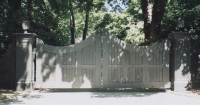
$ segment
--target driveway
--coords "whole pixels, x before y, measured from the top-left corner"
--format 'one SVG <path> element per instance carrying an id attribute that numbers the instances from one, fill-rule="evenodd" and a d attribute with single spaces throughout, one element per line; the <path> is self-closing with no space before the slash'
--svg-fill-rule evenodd
<path id="1" fill-rule="evenodd" d="M 176 105 L 200 105 L 200 99 L 199 95 L 195 94 L 188 95 L 188 93 L 174 92 L 170 91 L 168 92 L 50 92 L 44 93 L 34 92 L 30 93 L 10 94 L 1 94 L 0 101 L 0 105 Z"/>

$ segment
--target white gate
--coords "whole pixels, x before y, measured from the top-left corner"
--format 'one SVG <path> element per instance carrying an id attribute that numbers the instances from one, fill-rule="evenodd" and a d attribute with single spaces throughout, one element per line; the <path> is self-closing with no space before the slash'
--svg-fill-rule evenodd
<path id="1" fill-rule="evenodd" d="M 37 39 L 36 50 L 37 50 L 36 59 L 36 88 L 103 88 L 166 88 L 170 88 L 169 75 L 169 44 L 167 40 L 157 45 L 153 46 L 136 46 L 128 44 L 111 35 L 109 35 L 108 31 L 101 29 L 82 42 L 74 45 L 63 47 L 59 47 L 51 46 L 43 44 L 41 40 Z"/>
<path id="2" fill-rule="evenodd" d="M 103 35 L 103 84 L 103 88 L 170 88 L 169 75 L 169 44 L 168 40 L 165 40 L 164 42 L 154 46 L 139 46 L 131 45 L 121 40 L 105 31 Z"/>
<path id="3" fill-rule="evenodd" d="M 101 86 L 101 40 L 100 36 L 96 35 L 91 35 L 90 37 L 78 44 L 72 45 L 71 46 L 57 47 L 43 44 L 42 40 L 37 39 L 36 46 L 37 53 L 36 56 L 36 88 L 100 88 Z"/>

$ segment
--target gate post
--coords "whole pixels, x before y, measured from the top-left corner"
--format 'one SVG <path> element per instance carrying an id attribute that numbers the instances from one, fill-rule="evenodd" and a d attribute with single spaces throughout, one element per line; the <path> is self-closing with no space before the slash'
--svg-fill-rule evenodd
<path id="1" fill-rule="evenodd" d="M 187 32 L 174 32 L 170 34 L 169 34 L 171 38 L 171 57 L 170 61 L 171 75 L 171 82 L 174 83 L 172 87 L 174 90 L 175 91 L 185 91 L 187 90 L 187 86 L 190 85 L 191 79 L 191 59 L 192 53 L 191 35 L 193 35 Z"/>
<path id="2" fill-rule="evenodd" d="M 15 87 L 16 91 L 23 91 L 23 90 L 27 91 L 31 91 L 35 88 L 33 88 L 34 82 L 34 71 L 32 65 L 33 67 L 33 59 L 32 54 L 33 48 L 32 46 L 34 42 L 33 37 L 36 34 L 32 33 L 14 33 L 13 35 L 17 36 L 16 37 L 16 65 L 15 78 L 15 82 L 16 86 Z"/>

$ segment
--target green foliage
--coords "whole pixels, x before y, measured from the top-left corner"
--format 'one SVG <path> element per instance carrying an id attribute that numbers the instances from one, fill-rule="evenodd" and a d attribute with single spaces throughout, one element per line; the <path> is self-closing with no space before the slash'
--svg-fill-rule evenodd
<path id="1" fill-rule="evenodd" d="M 122 40 L 123 40 L 129 43 L 138 45 L 139 44 L 143 41 L 144 37 L 143 37 L 144 35 L 142 31 L 141 30 L 143 26 L 142 25 L 143 22 L 139 21 L 139 20 L 140 19 L 134 18 L 132 16 L 124 12 L 125 13 L 108 12 L 104 13 L 96 13 L 95 16 L 98 20 L 96 23 L 95 28 L 95 30 L 99 28 L 104 28 L 108 29 L 111 34 L 115 35 Z M 134 20 L 138 20 L 138 21 L 136 21 Z"/>
<path id="2" fill-rule="evenodd" d="M 70 19 L 71 15 L 69 9 L 69 0 L 1 0 L 0 9 L 0 57 L 5 53 L 8 46 L 15 38 L 11 33 L 22 33 L 23 31 L 21 27 L 22 22 L 24 17 L 28 17 L 30 21 L 31 27 L 29 32 L 37 34 L 39 38 L 43 40 L 47 44 L 58 46 L 69 45 L 70 43 L 71 32 L 70 31 Z M 141 1 L 139 0 L 93 0 L 90 2 L 88 2 L 92 0 L 72 0 L 73 5 L 73 9 L 75 20 L 75 33 L 76 41 L 79 42 L 81 41 L 86 21 L 85 16 L 89 9 L 89 15 L 87 36 L 88 36 L 95 32 L 99 28 L 104 28 L 108 29 L 111 34 L 117 35 L 117 37 L 129 43 L 135 44 L 137 45 L 144 42 L 143 15 L 141 8 Z M 187 0 L 168 0 L 164 16 L 161 22 L 161 33 L 159 37 L 161 40 L 168 37 L 168 34 L 173 31 L 176 31 L 177 27 L 177 19 L 181 13 L 185 21 L 185 31 L 195 32 L 195 34 L 200 36 L 200 0 L 194 0 L 191 1 Z M 104 6 L 105 2 L 113 9 L 108 11 L 108 7 Z M 17 4 L 21 3 L 21 5 Z"/>
<path id="3" fill-rule="evenodd" d="M 198 21 L 200 20 L 199 15 L 200 17 L 200 1 L 198 0 L 191 0 L 193 1 L 183 0 L 180 1 L 176 0 L 169 0 L 171 1 L 167 4 L 166 9 L 162 22 L 162 29 L 161 34 L 162 39 L 168 37 L 167 35 L 171 32 L 173 31 L 177 31 L 177 20 L 181 13 L 183 20 L 184 18 L 185 24 L 185 31 L 194 32 L 199 35 L 200 35 L 200 33 L 198 31 L 199 25 Z M 197 23 L 195 26 L 195 19 Z"/>
<path id="4" fill-rule="evenodd" d="M 22 10 L 17 4 L 13 3 L 8 2 L 8 0 L 3 0 L 2 2 L 1 0 L 0 7 L 0 57 L 5 53 L 8 46 L 12 41 L 14 39 L 14 35 L 13 37 L 12 33 L 21 32 L 22 32 L 21 23 L 22 19 L 21 21 L 21 15 L 23 15 L 23 11 Z M 15 0 L 17 1 L 19 0 Z"/>
<path id="5" fill-rule="evenodd" d="M 39 38 L 41 38 L 45 43 L 57 46 L 65 45 L 69 45 L 69 36 L 70 36 L 68 23 L 70 21 L 65 19 L 69 17 L 68 14 L 68 13 L 64 8 L 65 5 L 61 3 L 60 1 L 49 0 L 49 2 L 43 2 L 39 0 L 36 0 L 36 1 L 32 3 L 32 7 L 34 7 L 29 10 L 31 13 L 31 27 L 30 31 L 37 34 Z M 60 6 L 61 4 L 63 5 L 61 6 Z"/>

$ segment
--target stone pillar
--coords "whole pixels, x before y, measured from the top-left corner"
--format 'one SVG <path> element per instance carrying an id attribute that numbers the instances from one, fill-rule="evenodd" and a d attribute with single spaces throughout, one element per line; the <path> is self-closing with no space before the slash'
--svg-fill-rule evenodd
<path id="1" fill-rule="evenodd" d="M 169 34 L 171 38 L 171 54 L 170 58 L 171 78 L 171 82 L 175 84 L 174 85 L 172 88 L 175 90 L 173 91 L 185 91 L 187 90 L 187 86 L 190 84 L 191 78 L 191 54 L 192 56 L 191 52 L 192 48 L 191 47 L 191 34 L 187 32 L 174 32 L 170 34 Z"/>
<path id="2" fill-rule="evenodd" d="M 33 36 L 35 36 L 35 34 L 33 33 L 14 33 L 14 34 L 16 37 L 16 70 L 15 74 L 16 91 L 31 91 L 33 90 L 34 80 L 34 71 L 32 66 L 33 66 L 32 52 L 33 48 L 32 46 L 33 44 Z"/>

